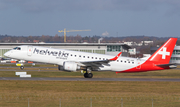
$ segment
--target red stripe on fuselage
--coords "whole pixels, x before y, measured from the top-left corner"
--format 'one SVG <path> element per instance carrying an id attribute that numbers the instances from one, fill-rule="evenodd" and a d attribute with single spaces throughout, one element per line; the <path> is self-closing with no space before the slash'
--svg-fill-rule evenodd
<path id="1" fill-rule="evenodd" d="M 127 70 L 122 71 L 118 71 L 115 73 L 131 73 L 135 72 L 133 73 L 138 72 L 142 72 L 151 71 L 158 70 L 171 69 L 168 67 L 163 67 L 155 66 L 159 63 L 155 62 L 154 63 L 151 61 L 146 61 L 146 62 L 142 64 Z"/>

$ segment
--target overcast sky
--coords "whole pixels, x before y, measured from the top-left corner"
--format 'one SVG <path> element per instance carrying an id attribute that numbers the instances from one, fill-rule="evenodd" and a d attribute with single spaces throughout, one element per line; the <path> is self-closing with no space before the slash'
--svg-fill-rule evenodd
<path id="1" fill-rule="evenodd" d="M 91 29 L 91 31 L 77 32 L 68 32 L 67 35 L 71 35 L 75 36 L 78 34 L 82 36 L 91 36 L 95 35 L 102 36 L 130 36 L 143 35 L 147 36 L 168 37 L 176 37 L 180 36 L 180 0 L 0 0 L 0 34 L 3 35 L 27 36 L 31 35 L 34 36 L 49 35 L 53 36 L 57 34 L 61 36 L 64 33 L 59 33 L 58 30 L 62 30 L 65 28 L 68 30 L 80 30 Z"/>

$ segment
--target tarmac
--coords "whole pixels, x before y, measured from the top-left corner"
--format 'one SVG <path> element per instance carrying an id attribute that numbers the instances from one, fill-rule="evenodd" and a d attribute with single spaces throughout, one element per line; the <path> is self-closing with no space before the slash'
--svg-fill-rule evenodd
<path id="1" fill-rule="evenodd" d="M 167 82 L 180 82 L 180 79 L 164 78 L 69 78 L 61 77 L 63 78 L 49 77 L 0 77 L 0 80 L 20 80 L 35 81 L 160 81 L 164 82 L 162 81 Z"/>
<path id="2" fill-rule="evenodd" d="M 80 78 L 76 78 L 70 77 L 72 78 L 67 77 L 69 78 L 65 77 L 0 77 L 0 80 L 20 80 L 35 81 L 157 81 L 172 82 L 180 82 L 180 77 L 179 79 L 177 78 L 82 78 L 84 77 Z M 13 69 L 15 70 L 9 69 L 8 68 L 18 68 L 16 67 L 0 67 L 2 68 L 6 68 L 8 69 L 0 69 L 0 71 L 20 71 L 17 69 Z M 38 67 L 41 68 L 48 68 L 46 67 Z M 36 70 L 29 70 L 32 71 L 38 71 Z M 30 71 L 28 70 L 22 70 L 25 71 Z M 48 70 L 42 70 L 45 71 L 50 71 Z M 54 68 L 56 67 L 52 67 L 50 68 Z M 26 67 L 29 68 L 31 67 Z M 36 68 L 35 66 L 34 68 Z M 57 71 L 56 69 L 55 71 Z"/>

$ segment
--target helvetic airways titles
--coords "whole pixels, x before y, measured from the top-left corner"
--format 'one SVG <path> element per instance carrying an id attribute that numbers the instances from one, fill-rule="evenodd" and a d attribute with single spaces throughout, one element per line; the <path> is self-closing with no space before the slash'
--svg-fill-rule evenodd
<path id="1" fill-rule="evenodd" d="M 49 51 L 48 49 L 44 50 L 40 50 L 36 48 L 35 48 L 33 53 L 44 55 L 48 55 L 57 56 L 56 58 L 67 58 L 69 55 L 69 53 L 65 53 L 64 51 L 58 51 L 60 52 L 56 51 Z"/>

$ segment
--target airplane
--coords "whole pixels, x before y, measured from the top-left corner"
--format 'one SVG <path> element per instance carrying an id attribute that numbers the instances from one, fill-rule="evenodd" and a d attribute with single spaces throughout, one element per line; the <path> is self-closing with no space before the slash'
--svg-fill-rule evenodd
<path id="1" fill-rule="evenodd" d="M 43 47 L 27 45 L 23 45 L 16 47 L 13 49 L 5 53 L 4 56 L 11 58 L 30 61 L 35 62 L 54 64 L 58 65 L 58 69 L 62 71 L 71 71 L 75 72 L 79 70 L 84 70 L 84 77 L 87 78 L 92 78 L 93 76 L 92 71 L 113 71 L 117 73 L 137 72 L 141 72 L 158 70 L 162 70 L 167 69 L 176 68 L 176 65 L 172 63 L 173 64 L 169 63 L 172 54 L 177 40 L 177 38 L 171 38 L 165 42 L 155 53 L 148 58 L 136 58 L 126 57 L 120 56 L 122 52 L 115 56 L 102 54 L 90 53 L 74 51 L 62 49 L 56 49 Z"/>

